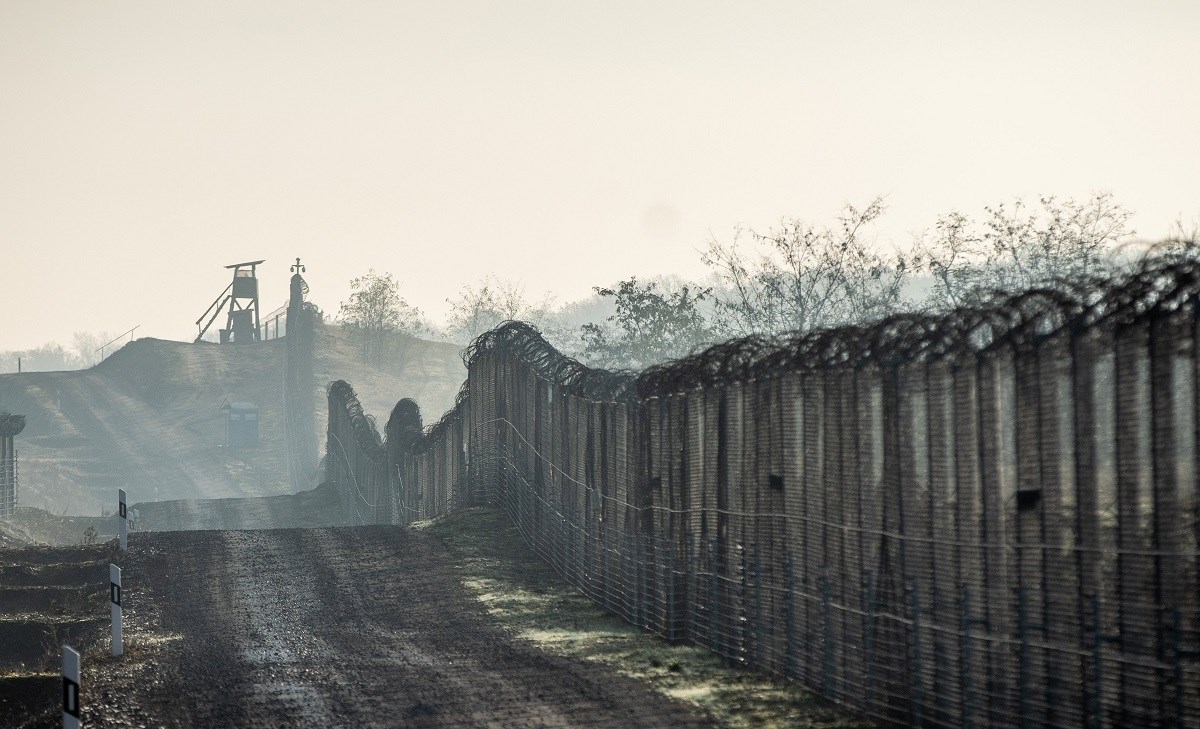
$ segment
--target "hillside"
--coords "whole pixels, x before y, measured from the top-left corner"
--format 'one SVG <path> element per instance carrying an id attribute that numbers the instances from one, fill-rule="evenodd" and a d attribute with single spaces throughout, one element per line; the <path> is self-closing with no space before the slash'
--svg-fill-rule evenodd
<path id="1" fill-rule="evenodd" d="M 404 397 L 413 398 L 420 407 L 425 424 L 431 424 L 453 406 L 455 398 L 466 377 L 466 371 L 461 358 L 462 345 L 439 342 L 431 342 L 400 334 L 393 335 L 387 343 L 388 355 L 377 365 L 363 364 L 361 348 L 353 335 L 335 326 L 324 326 L 317 330 L 314 365 L 316 382 L 318 386 L 317 433 L 323 438 L 327 414 L 324 388 L 333 380 L 344 379 L 353 385 L 366 412 L 377 420 L 381 431 L 397 401 Z"/>
<path id="2" fill-rule="evenodd" d="M 90 370 L 0 375 L 0 408 L 26 415 L 27 427 L 17 439 L 20 470 L 20 504 L 58 514 L 97 515 L 115 510 L 116 488 L 126 488 L 131 502 L 271 496 L 290 492 L 284 437 L 283 383 L 286 347 L 282 340 L 243 346 L 175 342 L 147 338 L 134 341 Z M 362 365 L 359 347 L 336 326 L 318 329 L 314 362 L 317 387 L 312 399 L 320 434 L 327 419 L 324 386 L 333 379 L 347 379 L 360 390 L 365 408 L 382 422 L 400 397 L 412 397 L 435 418 L 451 405 L 465 374 L 457 346 L 398 336 L 384 367 Z M 260 448 L 234 450 L 226 446 L 224 404 L 251 401 L 260 407 Z"/>

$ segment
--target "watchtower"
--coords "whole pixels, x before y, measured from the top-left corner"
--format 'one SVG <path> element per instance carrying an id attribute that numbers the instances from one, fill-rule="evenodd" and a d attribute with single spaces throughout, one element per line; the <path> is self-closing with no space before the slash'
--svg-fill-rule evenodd
<path id="1" fill-rule="evenodd" d="M 259 340 L 260 314 L 258 284 L 256 274 L 256 267 L 266 259 L 255 261 L 232 264 L 224 267 L 233 271 L 232 281 L 214 301 L 196 322 L 199 332 L 196 341 L 200 341 L 224 308 L 228 304 L 227 326 L 219 331 L 221 342 L 247 343 Z"/>

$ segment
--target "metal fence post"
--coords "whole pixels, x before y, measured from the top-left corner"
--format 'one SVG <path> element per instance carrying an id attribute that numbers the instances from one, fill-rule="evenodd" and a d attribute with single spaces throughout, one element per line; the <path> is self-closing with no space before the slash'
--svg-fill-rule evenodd
<path id="1" fill-rule="evenodd" d="M 636 559 L 635 561 L 632 535 L 628 532 L 623 532 L 621 551 L 622 575 L 622 587 L 623 591 L 622 600 L 625 619 L 632 623 L 636 624 L 637 601 Z"/>
<path id="2" fill-rule="evenodd" d="M 1045 625 L 1032 623 L 1029 621 L 1027 590 L 1022 588 L 1018 590 L 1019 671 L 1019 704 L 1020 722 L 1022 727 L 1032 727 L 1037 719 L 1030 698 L 1031 690 L 1029 685 L 1032 659 L 1029 631 L 1034 630 L 1045 631 Z M 1046 707 L 1052 710 L 1054 706 Z"/>
<path id="3" fill-rule="evenodd" d="M 1102 729 L 1103 724 L 1102 717 L 1102 702 L 1103 682 L 1102 669 L 1103 633 L 1101 623 L 1100 599 L 1098 593 L 1092 596 L 1092 611 L 1094 639 L 1093 644 L 1094 682 L 1092 700 L 1092 711 L 1093 719 L 1092 726 L 1096 729 Z"/>
<path id="4" fill-rule="evenodd" d="M 1181 614 L 1178 608 L 1172 608 L 1171 636 L 1172 642 L 1174 695 L 1175 711 L 1175 721 L 1179 721 L 1183 716 L 1183 693 L 1182 684 L 1183 680 L 1182 661 L 1184 653 L 1182 649 L 1182 627 Z"/>
<path id="5" fill-rule="evenodd" d="M 636 605 L 635 620 L 635 624 L 644 628 L 644 606 L 645 598 L 643 578 L 644 573 L 642 540 L 640 534 L 634 536 L 634 561 L 635 601 Z"/>
<path id="6" fill-rule="evenodd" d="M 973 652 L 971 629 L 977 622 L 971 618 L 970 607 L 970 587 L 964 586 L 962 590 L 960 625 L 960 630 L 962 635 L 961 654 L 961 675 L 963 690 L 963 704 L 961 718 L 963 729 L 973 729 L 975 713 L 975 689 L 972 676 Z"/>
<path id="7" fill-rule="evenodd" d="M 607 529 L 605 525 L 601 523 L 598 535 L 598 546 L 601 551 L 601 555 L 599 567 L 601 572 L 600 579 L 602 587 L 602 599 L 601 601 L 605 608 L 611 612 L 611 574 L 609 564 L 610 555 L 607 543 Z"/>
<path id="8" fill-rule="evenodd" d="M 828 565 L 824 565 L 822 579 L 822 610 L 823 632 L 823 692 L 826 698 L 832 698 L 833 662 L 833 642 L 831 616 L 831 588 Z"/>
<path id="9" fill-rule="evenodd" d="M 1175 715 L 1174 720 L 1178 725 L 1185 717 L 1184 696 L 1184 677 L 1183 660 L 1200 658 L 1200 650 L 1184 649 L 1183 644 L 1184 637 L 1181 610 L 1177 607 L 1172 609 L 1172 624 L 1171 628 L 1172 640 Z"/>
<path id="10" fill-rule="evenodd" d="M 1018 694 L 1020 726 L 1024 729 L 1030 726 L 1031 718 L 1031 712 L 1028 686 L 1030 667 L 1027 604 L 1026 590 L 1022 587 L 1018 592 L 1018 628 L 1019 642 L 1018 665 Z"/>
<path id="11" fill-rule="evenodd" d="M 761 666 L 762 609 L 761 569 L 759 544 L 755 542 L 753 548 L 752 563 L 755 596 L 754 611 L 754 624 L 753 628 L 754 644 L 751 656 L 755 666 Z"/>
<path id="12" fill-rule="evenodd" d="M 865 679 L 865 703 L 867 707 L 871 707 L 873 703 L 875 643 L 876 623 L 876 575 L 872 569 L 866 573 L 865 605 L 866 619 L 864 649 L 865 658 L 864 662 L 866 674 Z"/>
<path id="13" fill-rule="evenodd" d="M 920 727 L 923 722 L 923 700 L 924 702 L 922 678 L 921 623 L 921 611 L 918 587 L 916 580 L 910 580 L 909 585 L 911 598 L 912 620 L 912 672 L 913 706 L 911 716 L 911 726 Z"/>
<path id="14" fill-rule="evenodd" d="M 687 638 L 694 641 L 698 639 L 697 613 L 700 599 L 698 592 L 698 576 L 699 568 L 698 561 L 700 557 L 697 553 L 696 544 L 689 540 L 687 547 L 687 556 L 689 587 L 686 601 L 687 611 L 685 615 L 685 622 L 687 626 Z"/>
<path id="15" fill-rule="evenodd" d="M 667 567 L 666 584 L 668 593 L 667 602 L 668 636 L 668 640 L 672 642 L 676 640 L 676 619 L 675 573 L 676 561 L 674 551 L 674 544 L 671 542 L 667 542 Z"/>
<path id="16" fill-rule="evenodd" d="M 710 585 L 710 642 L 713 651 L 720 655 L 718 637 L 719 607 L 718 602 L 718 579 L 717 542 L 713 539 L 710 543 L 710 572 L 711 576 Z"/>
<path id="17" fill-rule="evenodd" d="M 643 618 L 647 628 L 653 628 L 652 622 L 657 619 L 657 612 L 658 602 L 662 597 L 662 592 L 654 582 L 660 570 L 658 555 L 657 540 L 652 536 L 647 536 L 644 540 L 642 551 L 643 569 Z M 652 589 L 655 595 L 651 595 Z"/>
<path id="18" fill-rule="evenodd" d="M 792 561 L 789 554 L 785 568 L 786 572 L 785 579 L 786 596 L 785 617 L 786 638 L 785 659 L 785 676 L 792 677 L 796 676 L 795 665 L 795 651 L 794 574 Z"/>

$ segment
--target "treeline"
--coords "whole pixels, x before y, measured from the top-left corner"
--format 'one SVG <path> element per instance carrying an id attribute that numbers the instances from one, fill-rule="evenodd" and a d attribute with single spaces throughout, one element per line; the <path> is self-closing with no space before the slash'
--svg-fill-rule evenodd
<path id="1" fill-rule="evenodd" d="M 358 334 L 364 361 L 382 363 L 395 353 L 396 332 L 466 344 L 507 319 L 531 322 L 561 351 L 599 368 L 638 370 L 735 337 L 797 333 L 871 321 L 906 310 L 938 311 L 975 304 L 1000 292 L 1075 286 L 1089 278 L 1113 276 L 1136 264 L 1145 254 L 1166 249 L 1192 252 L 1200 235 L 1200 225 L 1177 222 L 1170 236 L 1152 244 L 1138 241 L 1129 223 L 1133 214 L 1105 192 L 1080 200 L 1046 196 L 988 206 L 974 216 L 955 210 L 939 216 L 931 227 L 900 242 L 881 240 L 875 227 L 887 211 L 883 198 L 844 207 L 828 224 L 788 217 L 764 231 L 741 225 L 727 239 L 710 238 L 699 255 L 708 272 L 701 280 L 689 281 L 673 276 L 628 279 L 594 288 L 592 297 L 563 303 L 550 293 L 531 297 L 524 284 L 491 276 L 463 287 L 450 300 L 448 317 L 437 324 L 404 298 L 395 276 L 371 270 L 350 282 L 351 296 L 341 304 L 336 322 Z M 71 349 L 53 341 L 31 350 L 0 352 L 0 371 L 16 371 L 18 357 L 25 371 L 89 368 L 100 360 L 99 346 L 111 338 L 105 333 L 76 333 Z"/>
<path id="2" fill-rule="evenodd" d="M 592 298 L 562 304 L 550 294 L 530 299 L 523 284 L 490 277 L 460 290 L 443 325 L 434 324 L 401 296 L 397 281 L 389 274 L 370 273 L 352 282 L 352 296 L 340 306 L 340 323 L 360 331 L 368 360 L 374 335 L 394 330 L 466 343 L 507 319 L 530 321 L 562 351 L 600 368 L 637 370 L 734 337 L 800 332 L 872 321 L 902 311 L 937 311 L 972 305 L 999 292 L 1074 286 L 1090 278 L 1118 275 L 1150 252 L 1194 250 L 1200 228 L 1177 222 L 1171 236 L 1150 246 L 1136 240 L 1129 224 L 1132 213 L 1104 192 L 1083 200 L 1042 197 L 985 207 L 977 216 L 954 210 L 938 217 L 933 226 L 900 243 L 880 240 L 874 227 L 887 211 L 882 197 L 861 206 L 848 205 L 827 225 L 791 217 L 764 231 L 739 226 L 728 239 L 710 238 L 700 256 L 710 274 L 698 282 L 669 277 L 627 280 L 595 288 Z"/>
<path id="3" fill-rule="evenodd" d="M 73 337 L 72 346 L 68 348 L 53 340 L 33 349 L 4 351 L 0 352 L 0 372 L 17 372 L 19 366 L 21 371 L 50 371 L 84 369 L 94 366 L 101 360 L 100 346 L 111 340 L 114 336 L 107 332 L 76 332 Z"/>

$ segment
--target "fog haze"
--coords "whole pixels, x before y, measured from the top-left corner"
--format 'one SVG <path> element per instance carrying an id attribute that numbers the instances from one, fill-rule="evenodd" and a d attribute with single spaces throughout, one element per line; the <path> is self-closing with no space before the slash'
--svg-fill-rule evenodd
<path id="1" fill-rule="evenodd" d="M 1104 189 L 1137 213 L 1132 224 L 1145 238 L 1165 235 L 1173 220 L 1200 216 L 1200 65 L 1196 61 L 1200 7 L 1193 3 L 665 3 L 161 3 L 3 2 L 0 9 L 0 285 L 4 306 L 0 350 L 28 348 L 81 331 L 120 331 L 140 323 L 139 335 L 187 340 L 196 334 L 192 323 L 227 282 L 223 264 L 263 258 L 264 311 L 284 302 L 290 260 L 303 256 L 318 305 L 335 311 L 352 278 L 372 267 L 397 274 L 407 299 L 437 318 L 460 284 L 493 273 L 571 299 L 630 274 L 702 275 L 697 248 L 741 222 L 765 227 L 784 215 L 829 220 L 843 203 L 888 196 L 881 237 L 902 238 L 953 207 L 973 211 L 1020 194 L 1086 195 Z"/>

